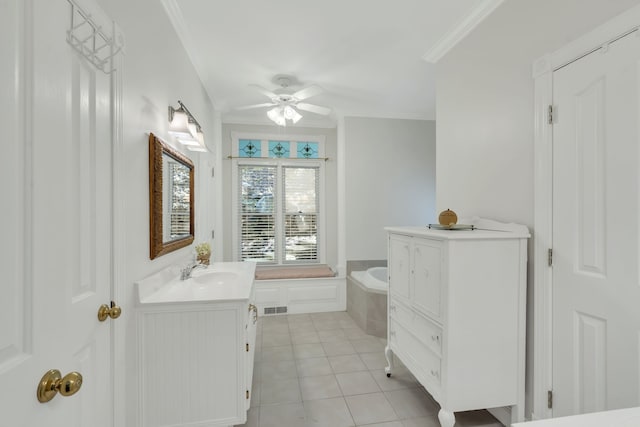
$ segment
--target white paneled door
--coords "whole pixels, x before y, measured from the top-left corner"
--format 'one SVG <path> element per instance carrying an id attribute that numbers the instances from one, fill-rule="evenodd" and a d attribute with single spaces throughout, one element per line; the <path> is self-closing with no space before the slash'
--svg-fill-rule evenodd
<path id="1" fill-rule="evenodd" d="M 553 85 L 554 122 L 553 129 L 553 416 L 559 416 L 639 405 L 640 355 L 640 280 L 638 272 L 640 232 L 639 189 L 639 152 L 640 38 L 632 33 L 554 72 Z"/>
<path id="2" fill-rule="evenodd" d="M 111 331 L 113 320 L 97 321 L 99 305 L 110 302 L 112 274 L 112 161 L 111 76 L 102 72 L 73 50 L 66 40 L 72 15 L 71 3 L 66 0 L 1 0 L 0 5 L 0 44 L 2 56 L 0 63 L 3 165 L 0 172 L 2 184 L 2 229 L 0 265 L 0 402 L 0 427 L 64 426 L 81 427 L 106 427 L 112 425 L 113 401 Z M 71 397 L 57 393 L 48 403 L 39 403 L 36 390 L 44 373 L 55 368 L 63 376 L 76 370 L 83 378 L 80 390 Z"/>

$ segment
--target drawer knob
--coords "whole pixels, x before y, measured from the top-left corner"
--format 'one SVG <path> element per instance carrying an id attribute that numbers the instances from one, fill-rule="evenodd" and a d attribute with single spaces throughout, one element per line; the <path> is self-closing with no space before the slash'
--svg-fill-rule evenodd
<path id="1" fill-rule="evenodd" d="M 439 378 L 439 372 L 435 371 L 436 370 L 431 370 L 430 372 L 433 377 L 438 378 Z"/>
<path id="2" fill-rule="evenodd" d="M 432 341 L 433 341 L 439 344 L 440 340 L 440 339 L 439 335 L 432 335 L 431 337 Z"/>

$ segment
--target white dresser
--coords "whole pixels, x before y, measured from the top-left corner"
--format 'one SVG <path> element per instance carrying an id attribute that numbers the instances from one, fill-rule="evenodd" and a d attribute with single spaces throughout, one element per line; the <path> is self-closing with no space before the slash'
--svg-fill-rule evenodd
<path id="1" fill-rule="evenodd" d="M 511 407 L 511 415 L 505 409 L 492 411 L 500 418 L 511 417 L 506 423 L 524 420 L 525 333 L 526 297 L 527 241 L 530 235 L 525 226 L 475 218 L 461 223 L 476 225 L 476 230 L 431 230 L 426 227 L 388 227 L 388 257 L 389 275 L 387 369 L 387 376 L 393 375 L 393 354 L 403 362 L 442 408 L 438 415 L 442 427 L 453 427 L 455 423 L 454 412 L 487 408 Z"/>

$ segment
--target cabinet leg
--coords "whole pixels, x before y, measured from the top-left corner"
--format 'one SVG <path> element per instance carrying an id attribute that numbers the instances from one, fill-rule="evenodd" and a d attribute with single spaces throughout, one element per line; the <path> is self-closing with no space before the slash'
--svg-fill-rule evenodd
<path id="1" fill-rule="evenodd" d="M 385 355 L 388 365 L 385 369 L 385 370 L 387 377 L 390 377 L 393 369 L 393 354 L 388 344 L 385 348 Z"/>
<path id="2" fill-rule="evenodd" d="M 446 411 L 445 409 L 440 409 L 439 413 L 438 414 L 438 418 L 442 427 L 454 427 L 455 423 L 455 416 L 453 412 Z"/>

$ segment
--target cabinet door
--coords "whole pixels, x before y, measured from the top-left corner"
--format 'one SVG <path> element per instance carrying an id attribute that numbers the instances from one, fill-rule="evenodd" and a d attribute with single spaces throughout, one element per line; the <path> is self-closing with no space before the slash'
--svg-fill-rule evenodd
<path id="1" fill-rule="evenodd" d="M 411 255 L 410 247 L 411 243 L 411 238 L 406 236 L 394 235 L 389 235 L 389 263 L 388 267 L 389 275 L 389 285 L 390 293 L 396 297 L 400 297 L 409 300 L 410 296 L 409 292 L 411 275 L 410 259 Z"/>
<path id="2" fill-rule="evenodd" d="M 418 310 L 434 319 L 439 320 L 441 316 L 441 300 L 442 278 L 441 270 L 442 258 L 442 246 L 441 242 L 422 239 L 415 239 L 413 249 L 413 258 L 414 262 L 413 273 L 413 288 L 412 296 L 413 306 Z"/>

